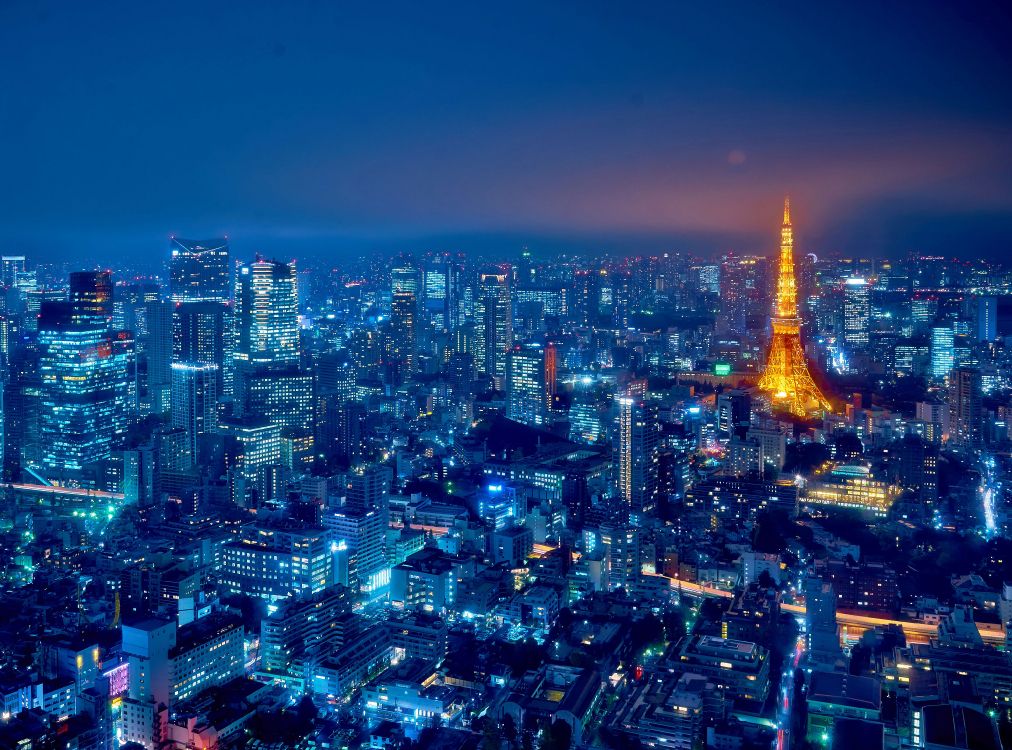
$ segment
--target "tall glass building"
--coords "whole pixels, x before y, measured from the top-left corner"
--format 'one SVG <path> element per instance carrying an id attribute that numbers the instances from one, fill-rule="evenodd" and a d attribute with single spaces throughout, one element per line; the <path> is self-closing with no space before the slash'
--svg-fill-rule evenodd
<path id="1" fill-rule="evenodd" d="M 272 260 L 259 260 L 239 267 L 235 285 L 235 310 L 236 342 L 234 354 L 237 370 L 246 366 L 291 367 L 299 364 L 299 327 L 297 277 L 295 265 Z"/>
<path id="2" fill-rule="evenodd" d="M 229 247 L 227 239 L 199 240 L 191 240 L 172 238 L 170 242 L 170 299 L 177 303 L 213 301 L 211 302 L 228 303 L 231 295 L 229 264 Z"/>
<path id="3" fill-rule="evenodd" d="M 513 343 L 512 303 L 507 273 L 482 273 L 479 277 L 478 294 L 475 306 L 476 336 L 476 362 L 479 368 L 486 376 L 499 379 L 500 385 L 505 377 L 506 355 Z"/>
<path id="4" fill-rule="evenodd" d="M 213 364 L 197 364 L 173 363 L 171 369 L 171 423 L 174 428 L 186 429 L 191 455 L 198 456 L 200 436 L 214 431 L 217 425 L 217 401 L 219 368 Z"/>
<path id="5" fill-rule="evenodd" d="M 543 426 L 548 422 L 549 392 L 546 374 L 546 354 L 544 348 L 537 346 L 515 347 L 507 356 L 506 388 L 507 398 L 507 415 L 509 419 L 532 426 Z"/>
<path id="6" fill-rule="evenodd" d="M 41 388 L 40 433 L 42 448 L 42 469 L 53 481 L 76 481 L 88 464 L 109 458 L 112 450 L 125 433 L 130 396 L 129 350 L 114 343 L 106 326 L 99 324 L 72 302 L 47 302 L 42 305 L 39 320 L 40 372 Z"/>

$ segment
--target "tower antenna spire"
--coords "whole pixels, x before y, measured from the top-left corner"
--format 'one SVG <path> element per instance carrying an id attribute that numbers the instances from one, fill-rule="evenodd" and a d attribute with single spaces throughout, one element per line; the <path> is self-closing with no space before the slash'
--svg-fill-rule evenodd
<path id="1" fill-rule="evenodd" d="M 800 336 L 801 323 L 797 308 L 797 284 L 795 276 L 793 245 L 793 232 L 790 215 L 790 198 L 785 196 L 776 292 L 775 312 L 771 320 L 772 338 L 767 355 L 766 366 L 759 380 L 758 387 L 770 396 L 773 407 L 802 417 L 818 411 L 831 411 L 832 406 L 813 379 L 805 355 Z"/>

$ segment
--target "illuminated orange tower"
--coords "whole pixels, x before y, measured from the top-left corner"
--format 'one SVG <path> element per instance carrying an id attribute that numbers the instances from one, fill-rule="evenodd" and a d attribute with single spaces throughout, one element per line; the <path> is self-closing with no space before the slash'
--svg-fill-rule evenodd
<path id="1" fill-rule="evenodd" d="M 781 238 L 775 314 L 772 318 L 772 338 L 764 371 L 758 383 L 760 389 L 770 394 L 774 407 L 799 416 L 806 416 L 818 411 L 831 411 L 831 405 L 813 380 L 804 353 L 800 336 L 800 321 L 797 311 L 797 288 L 794 270 L 793 247 L 793 236 L 789 197 L 785 201 Z"/>

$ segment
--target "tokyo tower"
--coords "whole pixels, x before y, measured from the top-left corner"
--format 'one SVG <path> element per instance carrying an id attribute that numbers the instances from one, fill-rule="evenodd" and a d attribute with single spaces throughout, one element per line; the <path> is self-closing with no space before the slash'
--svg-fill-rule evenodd
<path id="1" fill-rule="evenodd" d="M 758 383 L 759 388 L 770 395 L 774 408 L 802 417 L 823 410 L 832 411 L 831 405 L 813 380 L 802 347 L 800 335 L 801 322 L 797 312 L 797 287 L 794 270 L 792 225 L 790 215 L 790 202 L 788 196 L 785 200 L 781 238 L 775 314 L 772 318 L 772 339 L 767 357 L 766 366 Z"/>

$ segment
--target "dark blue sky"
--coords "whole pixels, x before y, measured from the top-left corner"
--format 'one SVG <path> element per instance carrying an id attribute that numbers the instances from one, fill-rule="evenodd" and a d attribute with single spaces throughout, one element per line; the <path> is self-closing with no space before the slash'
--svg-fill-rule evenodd
<path id="1" fill-rule="evenodd" d="M 526 241 L 538 250 L 767 250 L 774 243 L 782 193 L 792 192 L 799 235 L 806 250 L 896 255 L 911 249 L 998 258 L 1012 247 L 1012 24 L 1006 3 L 612 3 L 58 2 L 0 1 L 0 249 L 51 258 L 164 252 L 167 235 L 230 234 L 238 252 L 306 253 L 443 248 L 511 252 Z"/>

